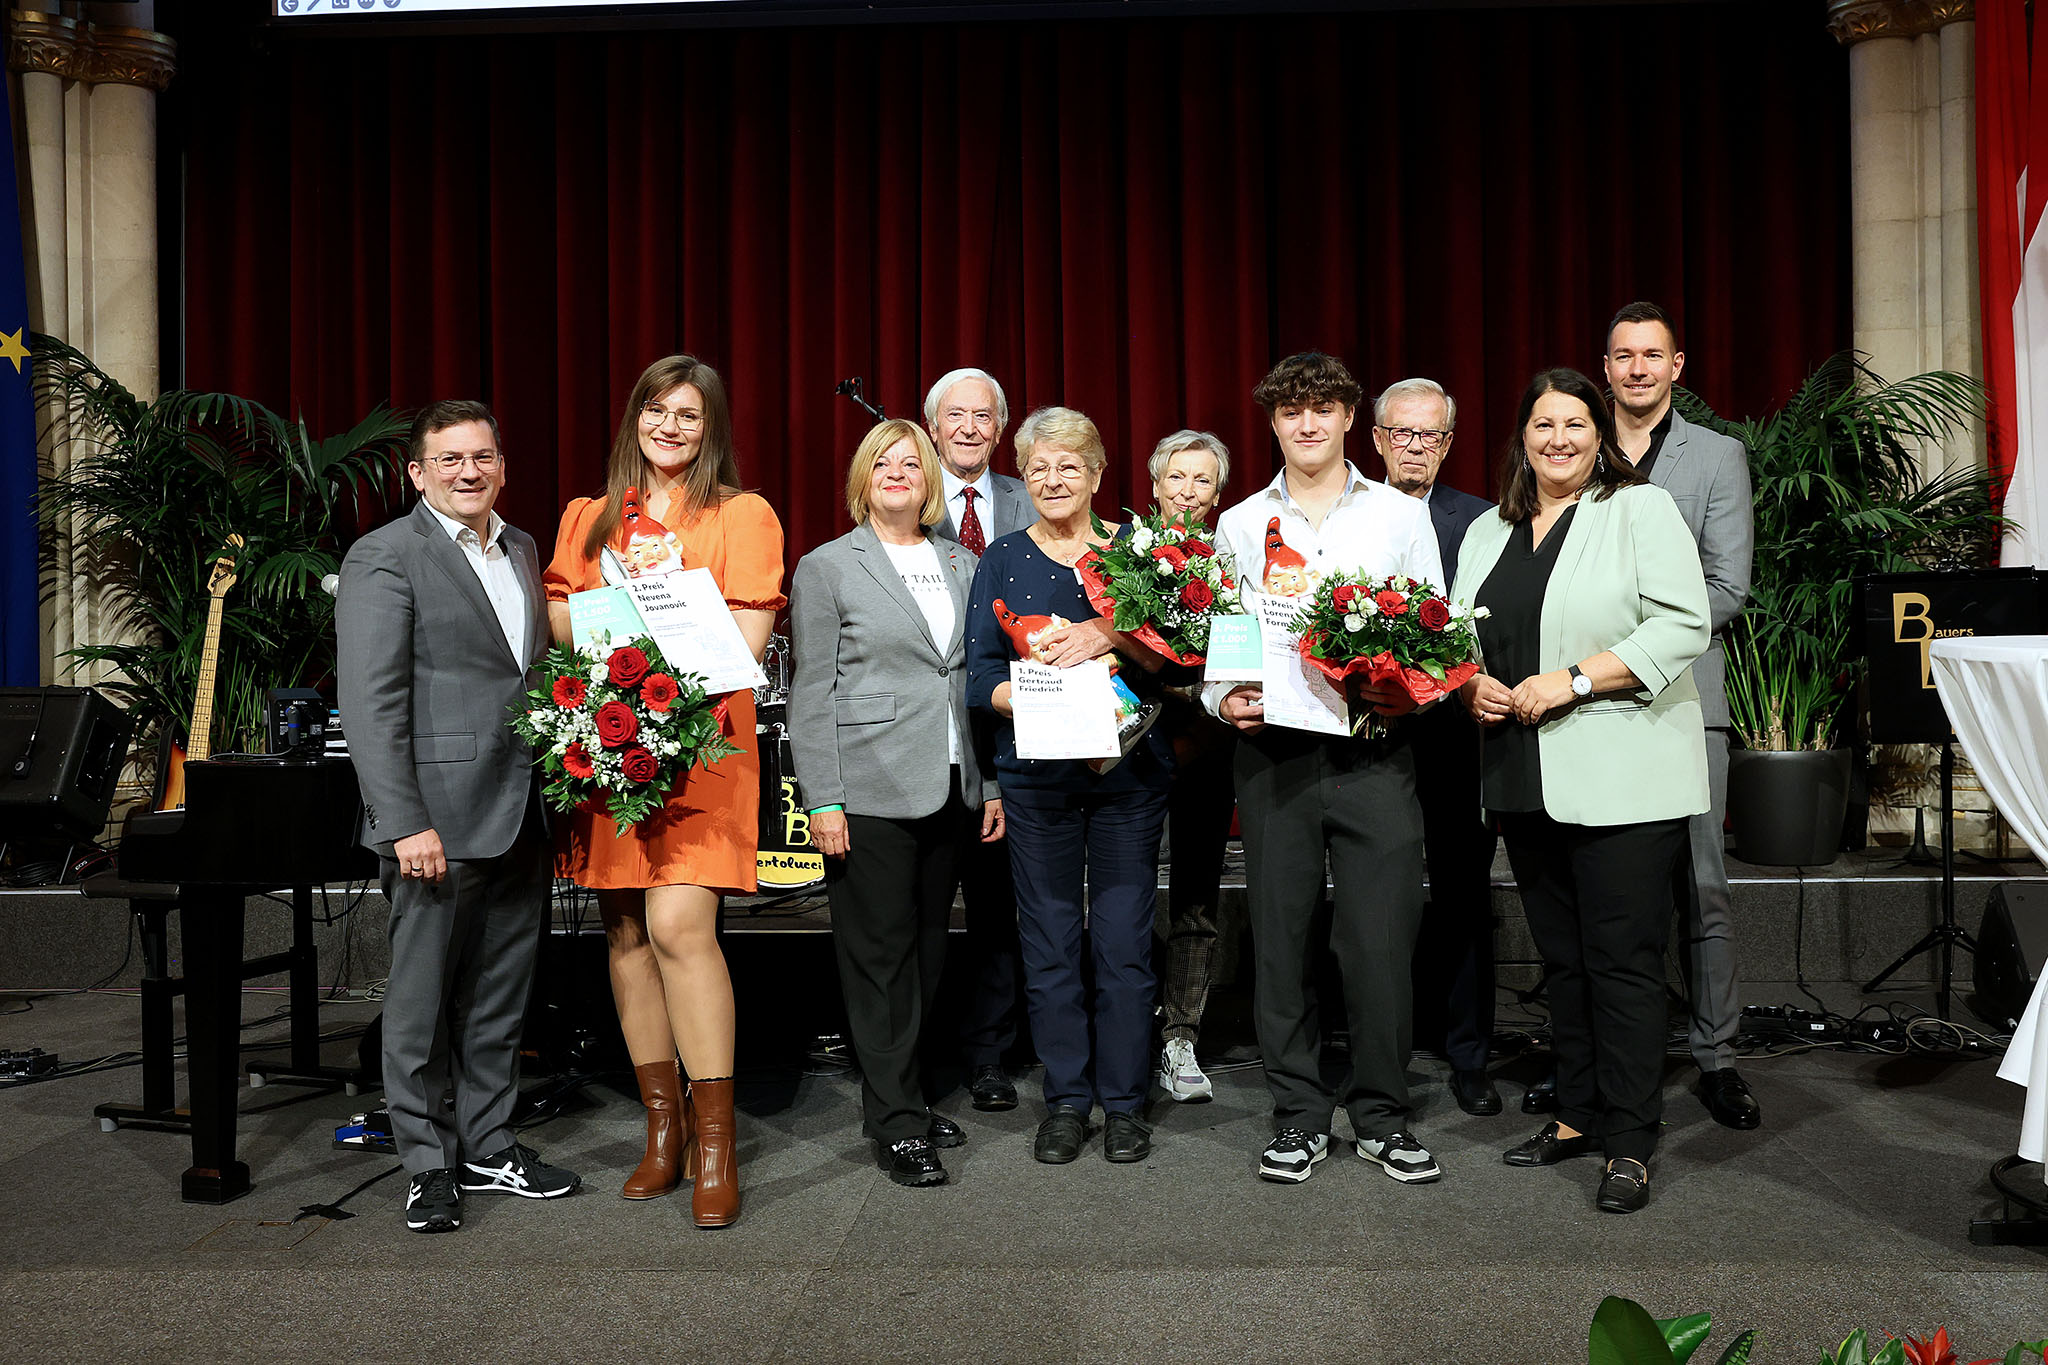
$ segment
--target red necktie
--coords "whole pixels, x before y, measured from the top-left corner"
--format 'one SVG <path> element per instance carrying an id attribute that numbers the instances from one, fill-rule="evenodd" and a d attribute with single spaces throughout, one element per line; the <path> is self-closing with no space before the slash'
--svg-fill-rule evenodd
<path id="1" fill-rule="evenodd" d="M 986 539 L 974 506 L 977 490 L 970 486 L 962 488 L 965 505 L 959 528 L 959 539 L 961 544 L 978 558 L 985 552 Z"/>

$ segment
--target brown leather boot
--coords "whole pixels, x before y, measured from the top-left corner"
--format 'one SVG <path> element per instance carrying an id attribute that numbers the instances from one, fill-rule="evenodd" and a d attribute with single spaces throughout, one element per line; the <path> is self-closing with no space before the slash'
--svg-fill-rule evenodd
<path id="1" fill-rule="evenodd" d="M 635 1075 L 646 1111 L 647 1141 L 645 1156 L 621 1188 L 621 1195 L 628 1199 L 650 1199 L 667 1194 L 677 1186 L 684 1153 L 690 1142 L 689 1110 L 685 1101 L 676 1061 L 635 1066 Z"/>
<path id="2" fill-rule="evenodd" d="M 690 1091 L 697 1149 L 697 1166 L 692 1198 L 693 1222 L 699 1227 L 723 1227 L 735 1221 L 741 1208 L 737 1178 L 736 1132 L 732 1077 L 692 1081 Z"/>

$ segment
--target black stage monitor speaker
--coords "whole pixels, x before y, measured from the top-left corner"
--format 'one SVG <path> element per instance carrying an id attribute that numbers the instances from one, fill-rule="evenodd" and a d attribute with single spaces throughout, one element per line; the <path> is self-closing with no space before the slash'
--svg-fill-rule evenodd
<path id="1" fill-rule="evenodd" d="M 1974 978 L 1980 1012 L 2005 1029 L 2013 1027 L 2029 1003 L 2048 958 L 2048 884 L 2009 882 L 1994 887 L 1977 937 Z"/>
<path id="2" fill-rule="evenodd" d="M 0 837 L 45 836 L 85 839 L 96 835 L 106 820 L 133 726 L 132 718 L 95 689 L 50 687 L 46 688 L 0 688 Z"/>

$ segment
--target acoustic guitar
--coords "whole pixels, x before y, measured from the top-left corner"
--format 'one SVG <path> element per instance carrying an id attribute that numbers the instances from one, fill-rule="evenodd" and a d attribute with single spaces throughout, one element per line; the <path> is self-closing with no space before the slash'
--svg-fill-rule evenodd
<path id="1" fill-rule="evenodd" d="M 230 535 L 211 571 L 207 587 L 211 598 L 197 677 L 195 703 L 187 729 L 188 742 L 185 747 L 168 740 L 163 753 L 163 796 L 156 809 L 160 811 L 181 810 L 185 803 L 184 765 L 189 761 L 205 761 L 210 757 L 212 717 L 216 680 L 216 670 L 223 623 L 224 599 L 236 582 L 236 557 L 246 541 L 239 535 Z"/>

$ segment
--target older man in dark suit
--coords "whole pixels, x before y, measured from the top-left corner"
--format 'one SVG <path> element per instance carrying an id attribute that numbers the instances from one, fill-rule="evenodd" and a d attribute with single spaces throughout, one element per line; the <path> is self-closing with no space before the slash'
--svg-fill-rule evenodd
<path id="1" fill-rule="evenodd" d="M 1734 953 L 1724 843 L 1730 720 L 1725 693 L 1724 632 L 1748 599 L 1754 542 L 1752 496 L 1746 452 L 1739 441 L 1685 422 L 1672 405 L 1671 392 L 1685 364 L 1670 317 L 1654 303 L 1638 302 L 1623 306 L 1609 324 L 1603 364 L 1614 399 L 1617 440 L 1639 471 L 1671 495 L 1697 543 L 1709 597 L 1712 641 L 1691 668 L 1703 709 L 1712 808 L 1689 821 L 1690 856 L 1676 872 L 1684 945 L 1681 961 L 1690 993 L 1690 1046 L 1701 1073 L 1699 1096 L 1717 1123 L 1749 1130 L 1760 1125 L 1760 1107 L 1733 1065 L 1733 1043 L 1740 1021 L 1739 981 Z"/>
<path id="2" fill-rule="evenodd" d="M 573 1193 L 581 1182 L 516 1141 L 510 1122 L 517 1095 L 518 1048 L 550 884 L 545 824 L 538 802 L 532 751 L 507 725 L 550 641 L 535 543 L 492 510 L 506 471 L 495 421 L 483 403 L 444 400 L 422 410 L 411 429 L 409 475 L 422 500 L 411 514 L 357 540 L 342 563 L 336 613 L 339 700 L 365 805 L 364 843 L 381 856 L 382 885 L 389 902 L 390 973 L 383 1013 L 383 1074 L 397 1151 L 409 1175 L 406 1226 L 421 1232 L 451 1231 L 461 1226 L 463 1193 L 498 1193 L 545 1199 Z"/>
<path id="3" fill-rule="evenodd" d="M 966 910 L 965 968 L 970 994 L 962 1027 L 962 1048 L 970 1073 L 970 1102 L 977 1111 L 1000 1111 L 1017 1107 L 1017 1091 L 1002 1062 L 1017 1038 L 1022 996 L 1022 962 L 1017 937 L 1015 898 L 1007 846 L 971 842 L 960 859 Z M 936 532 L 980 557 L 990 542 L 1031 525 L 1038 515 L 1021 480 L 995 473 L 990 466 L 1010 418 L 1006 395 L 991 374 L 976 368 L 958 368 L 942 376 L 928 390 L 924 407 L 925 424 L 940 456 L 945 511 Z M 993 738 L 984 734 L 982 748 L 992 752 Z"/>
<path id="4" fill-rule="evenodd" d="M 1466 1113 L 1485 1116 L 1501 1113 L 1502 1099 L 1486 1068 L 1494 1020 L 1493 923 L 1490 874 L 1495 839 L 1479 812 L 1479 729 L 1462 707 L 1441 704 L 1408 721 L 1416 768 L 1416 789 L 1423 816 L 1430 899 L 1417 941 L 1413 967 L 1418 1039 L 1440 1039 L 1450 1064 L 1452 1097 Z M 1466 529 L 1494 504 L 1438 482 L 1437 476 L 1454 440 L 1456 401 L 1435 381 L 1417 378 L 1394 383 L 1375 402 L 1373 440 L 1394 489 L 1425 501 L 1438 542 L 1448 592 Z"/>

